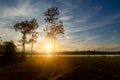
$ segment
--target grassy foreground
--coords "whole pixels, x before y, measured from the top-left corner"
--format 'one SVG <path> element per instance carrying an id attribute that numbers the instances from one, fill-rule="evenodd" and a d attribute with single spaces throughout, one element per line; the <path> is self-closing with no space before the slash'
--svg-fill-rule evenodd
<path id="1" fill-rule="evenodd" d="M 83 57 L 67 57 L 61 56 L 63 57 L 55 56 L 46 56 L 42 57 L 36 57 L 30 58 L 29 56 L 26 60 L 26 61 L 21 62 L 5 66 L 1 66 L 0 69 L 0 80 L 120 80 L 120 57 L 91 57 L 87 56 Z"/>

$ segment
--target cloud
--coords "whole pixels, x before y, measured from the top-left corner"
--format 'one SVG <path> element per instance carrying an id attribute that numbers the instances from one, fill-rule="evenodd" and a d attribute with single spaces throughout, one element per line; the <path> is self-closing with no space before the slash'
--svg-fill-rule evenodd
<path id="1" fill-rule="evenodd" d="M 88 20 L 92 18 L 98 13 L 99 13 L 99 11 L 104 7 L 102 6 L 98 6 L 98 5 L 94 7 L 87 7 L 87 10 L 85 10 L 79 14 L 79 17 L 74 21 L 78 23 L 83 23 L 88 21 Z"/>
<path id="2" fill-rule="evenodd" d="M 75 21 L 68 24 L 65 25 L 68 26 L 69 26 L 67 32 L 70 33 L 81 32 L 94 29 L 95 28 L 104 27 L 102 26 L 110 27 L 106 25 L 114 24 L 115 22 L 114 21 L 120 18 L 120 15 L 118 14 L 114 14 L 116 15 L 108 15 L 103 18 L 102 16 L 102 18 L 95 21 L 96 22 L 91 22 L 89 23 L 90 20 L 84 19 L 85 18 L 78 20 L 80 19 L 76 19 Z M 86 24 L 81 24 L 84 23 Z M 77 22 L 77 23 L 76 24 L 76 22 Z M 72 28 L 72 26 L 73 26 L 73 27 Z"/>
<path id="3" fill-rule="evenodd" d="M 102 21 L 104 20 L 99 21 L 98 19 L 97 22 L 91 22 L 91 21 L 95 16 L 95 15 L 99 13 L 99 11 L 104 7 L 100 6 L 96 5 L 97 6 L 90 6 L 92 7 L 87 6 L 86 9 L 84 9 L 84 7 L 81 8 L 85 10 L 83 10 L 82 9 L 82 13 L 81 11 L 80 13 L 81 9 L 80 5 L 76 5 L 80 7 L 79 9 L 80 11 L 75 11 L 73 8 L 73 11 L 72 11 L 68 9 L 65 11 L 63 10 L 64 13 L 62 13 L 61 19 L 62 17 L 61 21 L 62 19 L 66 28 L 67 26 L 66 31 L 67 34 L 71 33 L 80 32 L 95 28 L 99 26 L 101 26 L 102 22 L 104 26 L 104 23 Z M 63 3 L 65 4 L 64 1 Z M 73 14 L 68 14 L 71 13 Z M 66 22 L 67 21 L 69 22 Z"/>
<path id="4" fill-rule="evenodd" d="M 73 35 L 69 34 L 66 35 L 62 38 L 58 38 L 57 40 L 62 48 L 63 46 L 66 47 L 62 50 L 66 49 L 67 50 L 75 50 L 73 49 L 85 50 L 83 49 L 90 50 L 95 49 L 99 46 L 96 44 L 98 44 L 97 40 L 102 36 L 96 35 L 94 33 L 94 35 L 89 32 L 81 34 L 77 35 Z"/>
<path id="5" fill-rule="evenodd" d="M 18 0 L 17 2 L 10 6 L 5 5 L 5 4 L 0 6 L 0 19 L 9 19 L 17 21 L 15 20 L 21 20 L 22 19 L 23 20 L 25 19 L 38 18 L 39 16 L 40 20 L 43 15 L 43 12 L 48 8 L 51 6 L 52 6 L 52 4 L 48 2 L 44 1 L 39 1 L 35 3 L 34 3 L 30 0 L 22 1 L 24 0 Z"/>
<path id="6" fill-rule="evenodd" d="M 75 21 L 75 22 L 80 23 L 87 22 L 87 20 L 85 19 L 78 19 L 76 20 Z"/>
<path id="7" fill-rule="evenodd" d="M 0 35 L 4 41 L 8 41 L 12 40 L 16 42 L 18 42 L 19 39 L 20 41 L 21 35 L 21 34 L 15 31 L 14 28 L 8 28 L 0 27 Z M 14 35 L 14 36 L 13 37 L 13 35 Z"/>
<path id="8" fill-rule="evenodd" d="M 24 16 L 22 17 L 27 16 L 32 16 L 36 11 L 37 13 L 37 9 L 32 6 L 31 6 L 29 1 L 24 1 L 26 2 L 19 4 L 18 2 L 18 5 L 14 6 L 3 6 L 0 8 L 1 12 L 0 11 L 1 16 L 0 17 L 3 18 L 10 18 L 19 17 Z"/>
<path id="9" fill-rule="evenodd" d="M 59 18 L 59 20 L 64 21 L 68 21 L 73 18 L 71 17 L 73 16 L 63 16 Z"/>
<path id="10" fill-rule="evenodd" d="M 72 1 L 68 0 L 55 0 L 58 2 L 62 4 L 65 9 L 68 8 L 66 9 L 72 10 L 78 8 L 78 7 L 82 1 L 83 0 L 70 0 Z"/>
<path id="11" fill-rule="evenodd" d="M 103 51 L 119 51 L 120 49 L 120 45 L 118 44 L 113 44 L 115 45 L 111 44 L 105 44 L 107 45 L 103 44 L 101 46 L 99 45 L 97 49 L 96 47 L 96 50 Z"/>

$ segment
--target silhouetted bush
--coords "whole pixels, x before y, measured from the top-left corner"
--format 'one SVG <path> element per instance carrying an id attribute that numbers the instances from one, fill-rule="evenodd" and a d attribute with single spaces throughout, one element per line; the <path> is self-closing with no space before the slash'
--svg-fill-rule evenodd
<path id="1" fill-rule="evenodd" d="M 16 54 L 16 47 L 13 42 L 4 42 L 4 48 L 5 50 L 3 55 L 9 57 L 17 55 Z"/>
<path id="2" fill-rule="evenodd" d="M 14 43 L 15 42 L 9 41 L 11 42 L 4 42 L 3 46 L 4 50 L 3 54 L 2 55 L 2 61 L 3 63 L 1 64 L 6 64 L 7 62 L 7 64 L 16 62 L 18 60 L 18 56 L 16 51 L 16 47 Z"/>

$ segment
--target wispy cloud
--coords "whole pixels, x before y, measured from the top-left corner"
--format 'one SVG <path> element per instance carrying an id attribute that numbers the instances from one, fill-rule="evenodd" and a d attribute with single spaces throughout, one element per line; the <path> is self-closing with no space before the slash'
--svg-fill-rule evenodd
<path id="1" fill-rule="evenodd" d="M 98 48 L 97 46 L 96 50 L 103 51 L 119 51 L 120 49 L 120 45 L 118 44 L 113 44 L 115 45 L 110 44 L 104 45 L 103 43 L 102 45 L 98 45 Z"/>
<path id="2" fill-rule="evenodd" d="M 72 17 L 72 16 L 62 16 L 59 20 L 64 21 L 68 21 L 73 18 Z"/>
<path id="3" fill-rule="evenodd" d="M 3 6 L 0 8 L 1 12 L 0 11 L 1 16 L 0 17 L 3 18 L 10 18 L 19 17 L 24 16 L 22 17 L 27 16 L 32 16 L 36 11 L 37 13 L 37 9 L 32 6 L 31 6 L 29 1 L 24 1 L 26 2 L 19 4 L 18 2 L 18 5 L 12 6 Z"/>
<path id="4" fill-rule="evenodd" d="M 80 23 L 86 22 L 88 20 L 84 19 L 78 19 L 76 20 L 75 21 L 75 22 Z"/>
<path id="5" fill-rule="evenodd" d="M 64 8 L 66 8 L 70 10 L 70 11 L 74 9 L 79 7 L 79 6 L 82 1 L 83 0 L 70 0 L 72 1 L 66 0 L 55 0 L 58 2 L 62 4 Z"/>
<path id="6" fill-rule="evenodd" d="M 103 27 L 103 26 L 110 27 L 106 25 L 114 24 L 114 21 L 120 18 L 120 15 L 119 14 L 116 14 L 116 15 L 109 15 L 104 17 L 104 18 L 98 19 L 97 21 L 94 22 L 88 23 L 89 21 L 85 19 L 81 19 L 79 20 L 79 19 L 78 20 L 76 19 L 75 22 L 71 22 L 70 24 L 67 24 L 68 26 L 74 25 L 74 27 L 71 27 L 69 28 L 68 33 L 72 32 L 73 33 L 73 32 L 81 32 L 81 31 L 87 31 L 87 30 L 90 30 L 95 28 Z M 86 23 L 84 25 L 81 25 L 81 23 Z M 76 25 L 76 22 L 80 24 Z M 75 25 L 76 25 L 76 26 Z"/>

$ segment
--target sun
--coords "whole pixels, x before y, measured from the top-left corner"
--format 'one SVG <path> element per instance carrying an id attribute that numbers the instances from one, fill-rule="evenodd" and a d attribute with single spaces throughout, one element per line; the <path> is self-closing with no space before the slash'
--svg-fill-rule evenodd
<path id="1" fill-rule="evenodd" d="M 52 45 L 50 44 L 46 44 L 45 47 L 46 50 L 52 50 Z"/>
<path id="2" fill-rule="evenodd" d="M 44 48 L 45 48 L 45 52 L 48 54 L 51 54 L 52 50 L 52 45 L 50 44 L 46 44 Z"/>

